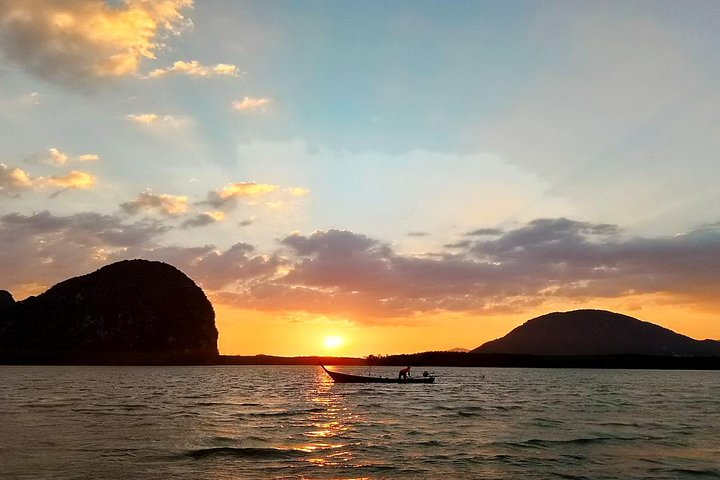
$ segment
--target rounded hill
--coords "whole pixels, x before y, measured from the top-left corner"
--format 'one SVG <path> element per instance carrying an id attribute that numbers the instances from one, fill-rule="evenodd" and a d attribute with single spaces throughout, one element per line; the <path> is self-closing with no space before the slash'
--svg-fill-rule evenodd
<path id="1" fill-rule="evenodd" d="M 572 355 L 619 355 L 623 354 L 699 356 L 704 355 L 720 355 L 720 342 L 709 340 L 699 341 L 672 331 L 663 327 L 628 316 L 604 310 L 578 310 L 567 312 L 556 312 L 537 317 L 516 328 L 502 338 L 488 342 L 473 350 L 473 353 L 489 353 L 551 355 L 563 356 Z"/>
<path id="2" fill-rule="evenodd" d="M 0 351 L 4 356 L 56 360 L 76 360 L 91 363 L 146 363 L 203 362 L 218 357 L 217 332 L 213 307 L 202 290 L 181 271 L 166 263 L 143 260 L 127 260 L 108 265 L 92 273 L 61 282 L 39 296 L 13 303 L 5 302 L 5 307 L 0 312 Z"/>

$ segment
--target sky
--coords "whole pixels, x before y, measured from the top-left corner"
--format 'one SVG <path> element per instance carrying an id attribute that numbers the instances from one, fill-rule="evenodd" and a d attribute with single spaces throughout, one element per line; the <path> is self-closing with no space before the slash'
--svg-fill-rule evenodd
<path id="1" fill-rule="evenodd" d="M 5 0 L 0 3 L 0 286 L 19 300 L 42 292 L 56 283 L 122 259 L 141 258 L 169 262 L 203 287 L 216 311 L 221 354 L 330 355 L 356 356 L 476 347 L 543 313 L 601 307 L 649 321 L 699 339 L 720 337 L 720 13 L 718 2 L 384 1 L 56 0 Z"/>

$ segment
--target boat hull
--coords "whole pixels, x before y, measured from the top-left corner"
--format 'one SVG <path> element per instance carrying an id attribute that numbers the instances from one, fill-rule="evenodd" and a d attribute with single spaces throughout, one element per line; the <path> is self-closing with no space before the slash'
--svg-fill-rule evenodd
<path id="1" fill-rule="evenodd" d="M 426 377 L 406 378 L 408 379 L 376 377 L 355 375 L 341 373 L 327 370 L 322 364 L 321 366 L 324 371 L 332 378 L 335 383 L 374 383 L 397 384 L 427 384 L 434 383 L 435 377 L 430 376 Z"/>

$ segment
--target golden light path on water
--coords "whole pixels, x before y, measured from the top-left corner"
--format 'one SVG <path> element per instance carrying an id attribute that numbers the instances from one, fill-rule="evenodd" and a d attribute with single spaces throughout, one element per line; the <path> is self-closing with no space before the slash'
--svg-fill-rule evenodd
<path id="1" fill-rule="evenodd" d="M 350 429 L 349 423 L 354 420 L 359 420 L 358 416 L 352 413 L 348 407 L 342 404 L 340 396 L 330 394 L 334 384 L 323 371 L 317 370 L 315 374 L 315 390 L 310 392 L 310 402 L 318 407 L 311 415 L 310 424 L 314 429 L 304 433 L 303 436 L 313 440 L 301 447 L 302 451 L 322 453 L 307 460 L 315 465 L 331 467 L 350 462 L 353 457 L 351 452 L 347 449 L 348 443 L 334 441 Z M 333 338 L 343 340 L 339 337 L 328 337 L 324 343 L 328 344 L 328 339 Z"/>

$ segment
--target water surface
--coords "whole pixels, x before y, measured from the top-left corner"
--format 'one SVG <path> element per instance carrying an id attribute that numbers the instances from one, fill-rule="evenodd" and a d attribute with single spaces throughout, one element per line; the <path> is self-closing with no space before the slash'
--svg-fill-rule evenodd
<path id="1" fill-rule="evenodd" d="M 3 479 L 123 479 L 366 478 L 559 478 L 645 478 L 649 479 L 720 478 L 720 372 L 668 371 L 437 368 L 438 379 L 435 385 L 334 385 L 318 367 L 244 366 L 209 367 L 0 367 L 0 461 Z M 345 372 L 368 373 L 365 367 L 337 367 Z M 375 369 L 373 373 L 396 375 L 397 368 Z"/>

